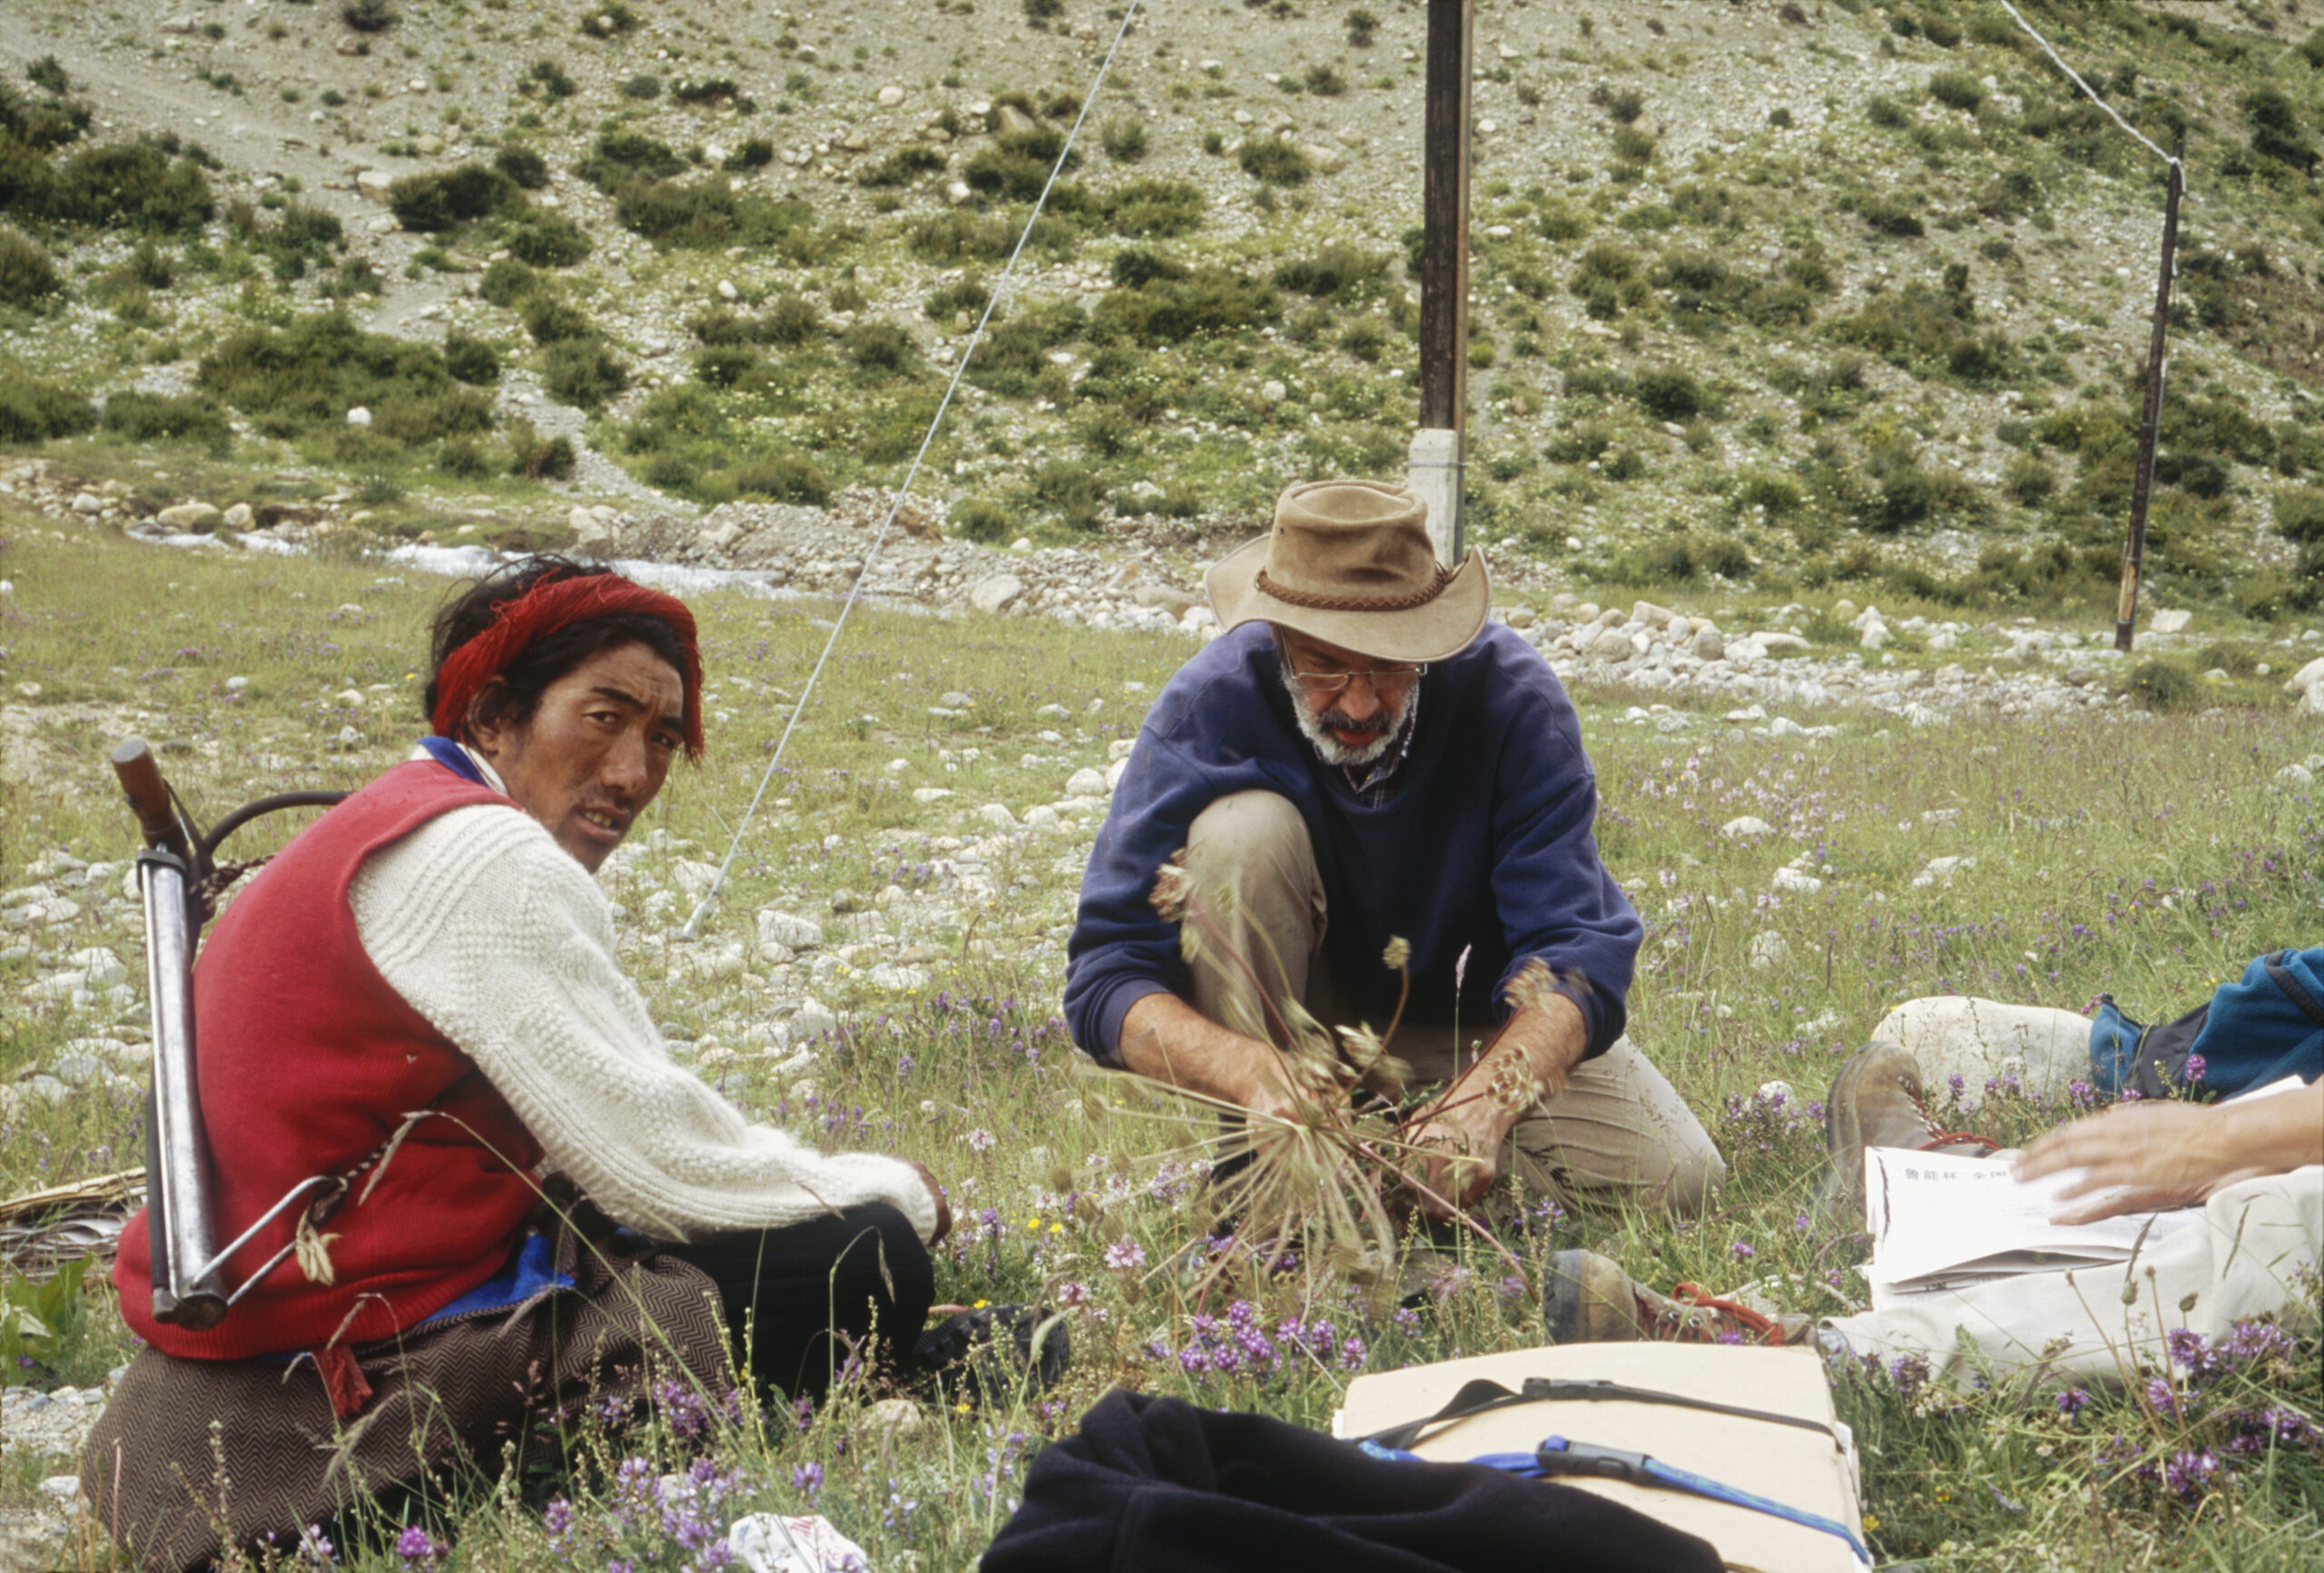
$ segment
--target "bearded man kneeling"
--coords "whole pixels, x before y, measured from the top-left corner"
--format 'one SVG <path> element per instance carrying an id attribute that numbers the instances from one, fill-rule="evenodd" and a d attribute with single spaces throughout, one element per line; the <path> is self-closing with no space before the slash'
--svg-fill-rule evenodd
<path id="1" fill-rule="evenodd" d="M 615 967 L 612 909 L 592 877 L 655 798 L 677 756 L 701 757 L 703 676 L 693 615 L 675 599 L 601 569 L 537 557 L 468 589 L 438 617 L 426 706 L 433 729 L 409 758 L 320 818 L 246 885 L 214 927 L 194 973 L 200 1098 L 212 1140 L 221 1239 L 232 1240 L 302 1180 L 328 1176 L 312 1199 L 260 1231 L 228 1263 L 230 1283 L 267 1269 L 221 1324 L 199 1332 L 153 1320 L 147 1215 L 125 1230 L 114 1274 L 125 1318 L 143 1342 L 83 1455 L 84 1499 L 140 1568 L 186 1568 L 244 1548 L 407 1509 L 453 1472 L 556 1458 L 560 1429 L 584 1411 L 615 1415 L 654 1401 L 722 1403 L 736 1388 L 730 1338 L 763 1386 L 820 1398 L 844 1361 L 905 1364 L 934 1295 L 929 1246 L 950 1223 L 941 1190 L 925 1167 L 891 1155 L 823 1154 L 748 1117 L 669 1057 L 644 999 Z"/>

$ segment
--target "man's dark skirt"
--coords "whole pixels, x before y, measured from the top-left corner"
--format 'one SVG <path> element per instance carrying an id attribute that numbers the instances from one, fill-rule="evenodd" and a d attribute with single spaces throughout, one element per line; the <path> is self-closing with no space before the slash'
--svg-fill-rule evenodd
<path id="1" fill-rule="evenodd" d="M 477 1470 L 497 1476 L 506 1457 L 523 1466 L 556 1460 L 560 1426 L 599 1400 L 648 1401 L 655 1381 L 677 1380 L 717 1402 L 735 1387 L 715 1285 L 704 1272 L 667 1253 L 623 1255 L 580 1244 L 568 1231 L 559 1242 L 557 1268 L 575 1283 L 515 1306 L 434 1322 L 352 1352 L 373 1393 L 352 1421 L 340 1422 L 315 1363 L 177 1360 L 143 1348 L 132 1362 L 82 1455 L 83 1501 L 139 1569 L 176 1570 L 204 1567 L 225 1548 L 293 1539 L 309 1525 L 330 1527 L 369 1502 Z"/>

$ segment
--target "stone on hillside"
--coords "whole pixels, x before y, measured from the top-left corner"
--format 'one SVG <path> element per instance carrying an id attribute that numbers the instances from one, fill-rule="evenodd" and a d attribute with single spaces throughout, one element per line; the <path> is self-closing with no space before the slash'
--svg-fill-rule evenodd
<path id="1" fill-rule="evenodd" d="M 1787 866 L 1777 869 L 1771 880 L 1771 887 L 1777 890 L 1812 895 L 1821 890 L 1824 882 L 1821 879 L 1798 869 Z"/>
<path id="2" fill-rule="evenodd" d="M 389 200 L 389 190 L 395 177 L 386 171 L 375 170 L 364 170 L 355 176 L 356 190 L 360 196 L 371 202 L 385 203 Z"/>
<path id="3" fill-rule="evenodd" d="M 346 414 L 346 423 L 351 427 L 369 428 L 372 423 L 372 415 L 369 408 L 359 406 L 349 409 Z"/>
<path id="4" fill-rule="evenodd" d="M 1925 867 L 1911 881 L 1912 888 L 1920 889 L 1950 884 L 1958 871 L 1974 866 L 1974 858 L 1966 856 L 1945 856 L 1930 860 Z"/>
<path id="5" fill-rule="evenodd" d="M 1106 795 L 1106 783 L 1104 775 L 1095 769 L 1084 767 L 1073 772 L 1066 784 L 1067 795 L 1080 797 L 1101 797 Z"/>
<path id="6" fill-rule="evenodd" d="M 190 501 L 162 509 L 156 516 L 157 522 L 169 528 L 202 533 L 215 527 L 222 516 L 220 510 L 206 502 Z"/>
<path id="7" fill-rule="evenodd" d="M 84 490 L 76 494 L 71 505 L 72 512 L 84 516 L 93 516 L 101 513 L 104 505 L 94 495 Z"/>
<path id="8" fill-rule="evenodd" d="M 891 84 L 881 87 L 877 95 L 877 102 L 882 108 L 893 108 L 902 104 L 907 94 L 902 87 Z"/>
<path id="9" fill-rule="evenodd" d="M 238 530 L 247 530 L 252 526 L 254 520 L 254 513 L 247 502 L 238 502 L 227 508 L 222 516 L 222 523 L 227 527 Z"/>
<path id="10" fill-rule="evenodd" d="M 1753 938 L 1749 949 L 1749 965 L 1756 970 L 1766 970 L 1784 965 L 1790 959 L 1791 949 L 1783 936 L 1770 931 L 1763 931 Z"/>
<path id="11" fill-rule="evenodd" d="M 1508 610 L 1505 619 L 1506 623 L 1512 629 L 1521 631 L 1532 627 L 1537 620 L 1537 614 L 1530 607 L 1520 605 Z"/>
<path id="12" fill-rule="evenodd" d="M 763 949 L 772 945 L 795 951 L 820 949 L 825 940 L 822 925 L 808 919 L 773 908 L 759 909 L 755 918 L 758 937 Z"/>
<path id="13" fill-rule="evenodd" d="M 68 966 L 80 969 L 86 975 L 92 987 L 101 988 L 125 981 L 130 976 L 128 969 L 111 949 L 97 947 L 75 951 L 66 959 Z"/>
<path id="14" fill-rule="evenodd" d="M 951 789 L 937 787 L 920 787 L 913 790 L 912 795 L 915 801 L 923 804 L 933 803 L 951 798 L 954 794 Z"/>
<path id="15" fill-rule="evenodd" d="M 173 34 L 184 35 L 192 34 L 198 26 L 194 17 L 190 15 L 182 14 L 166 19 L 161 25 L 163 32 Z"/>
<path id="16" fill-rule="evenodd" d="M 1754 703 L 1725 713 L 1723 719 L 1731 723 L 1741 724 L 1766 720 L 1766 712 L 1762 706 Z"/>
<path id="17" fill-rule="evenodd" d="M 2320 682 L 2310 686 L 2301 696 L 2296 709 L 2297 713 L 2307 715 L 2324 715 L 2324 682 Z"/>
<path id="18" fill-rule="evenodd" d="M 2276 772 L 2275 779 L 2290 785 L 2302 786 L 2312 784 L 2315 779 L 2314 773 L 2302 764 L 2293 763 L 2285 766 Z"/>
<path id="19" fill-rule="evenodd" d="M 1797 1106 L 1798 1102 L 1797 1096 L 1791 1085 L 1778 1078 L 1762 1084 L 1755 1093 L 1756 1098 L 1765 1104 Z"/>
<path id="20" fill-rule="evenodd" d="M 1001 574 L 989 576 L 972 586 L 969 593 L 969 604 L 977 611 L 988 614 L 999 614 L 1016 603 L 1024 595 L 1025 583 L 1015 575 Z"/>
<path id="21" fill-rule="evenodd" d="M 1650 628 L 1661 628 L 1669 625 L 1679 615 L 1669 609 L 1643 600 L 1635 601 L 1630 615 L 1632 621 L 1644 624 Z"/>
<path id="22" fill-rule="evenodd" d="M 1884 623 L 1874 621 L 1865 624 L 1860 635 L 1861 647 L 1867 650 L 1880 650 L 1892 640 L 1889 631 Z"/>
<path id="23" fill-rule="evenodd" d="M 977 811 L 977 818 L 997 830 L 1007 831 L 1018 828 L 1018 819 L 1005 804 L 991 801 Z"/>
<path id="24" fill-rule="evenodd" d="M 1127 757 L 1111 762 L 1105 773 L 1105 784 L 1108 796 L 1116 790 L 1129 768 Z"/>
<path id="25" fill-rule="evenodd" d="M 791 1018 L 789 1023 L 793 1043 L 816 1038 L 837 1028 L 839 1020 L 831 1010 L 817 1001 L 810 999 L 803 1003 Z"/>
<path id="26" fill-rule="evenodd" d="M 2305 693 L 2324 681 L 2324 657 L 2319 657 L 2308 663 L 2293 673 L 2284 685 L 2284 692 L 2297 695 Z"/>
<path id="27" fill-rule="evenodd" d="M 1731 820 L 1721 827 L 1720 834 L 1727 839 L 1763 838 L 1775 834 L 1775 828 L 1767 821 L 1755 816 L 1745 815 Z"/>
<path id="28" fill-rule="evenodd" d="M 1725 642 L 1723 634 L 1715 627 L 1705 627 L 1695 634 L 1690 648 L 1695 658 L 1707 662 L 1720 661 L 1725 657 Z"/>
<path id="29" fill-rule="evenodd" d="M 2149 632 L 2159 634 L 2171 634 L 2183 632 L 2191 625 L 2193 614 L 2191 611 L 2181 609 L 2157 610 L 2152 614 Z"/>
<path id="30" fill-rule="evenodd" d="M 909 1399 L 891 1398 L 874 1401 L 864 1410 L 863 1418 L 870 1430 L 877 1435 L 906 1438 L 917 1435 L 924 1429 L 924 1418 L 921 1408 Z"/>

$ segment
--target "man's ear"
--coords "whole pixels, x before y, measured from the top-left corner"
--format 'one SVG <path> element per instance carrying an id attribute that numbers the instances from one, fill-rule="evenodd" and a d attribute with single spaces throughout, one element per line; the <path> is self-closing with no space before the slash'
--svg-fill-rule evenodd
<path id="1" fill-rule="evenodd" d="M 496 761 L 507 745 L 514 730 L 505 706 L 507 686 L 504 678 L 496 675 L 483 685 L 470 703 L 458 740 L 466 743 L 489 761 Z"/>

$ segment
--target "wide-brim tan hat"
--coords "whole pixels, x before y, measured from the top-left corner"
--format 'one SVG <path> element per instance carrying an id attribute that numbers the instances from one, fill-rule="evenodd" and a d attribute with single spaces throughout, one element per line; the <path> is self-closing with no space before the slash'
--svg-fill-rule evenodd
<path id="1" fill-rule="evenodd" d="M 1271 533 L 1236 550 L 1207 570 L 1205 589 L 1223 629 L 1259 620 L 1292 628 L 1351 652 L 1398 662 L 1423 663 L 1446 659 L 1468 645 L 1484 625 L 1492 595 L 1483 558 L 1472 550 L 1456 571 L 1441 567 L 1426 528 L 1426 504 L 1403 487 L 1365 481 L 1328 480 L 1295 484 L 1278 500 Z"/>

